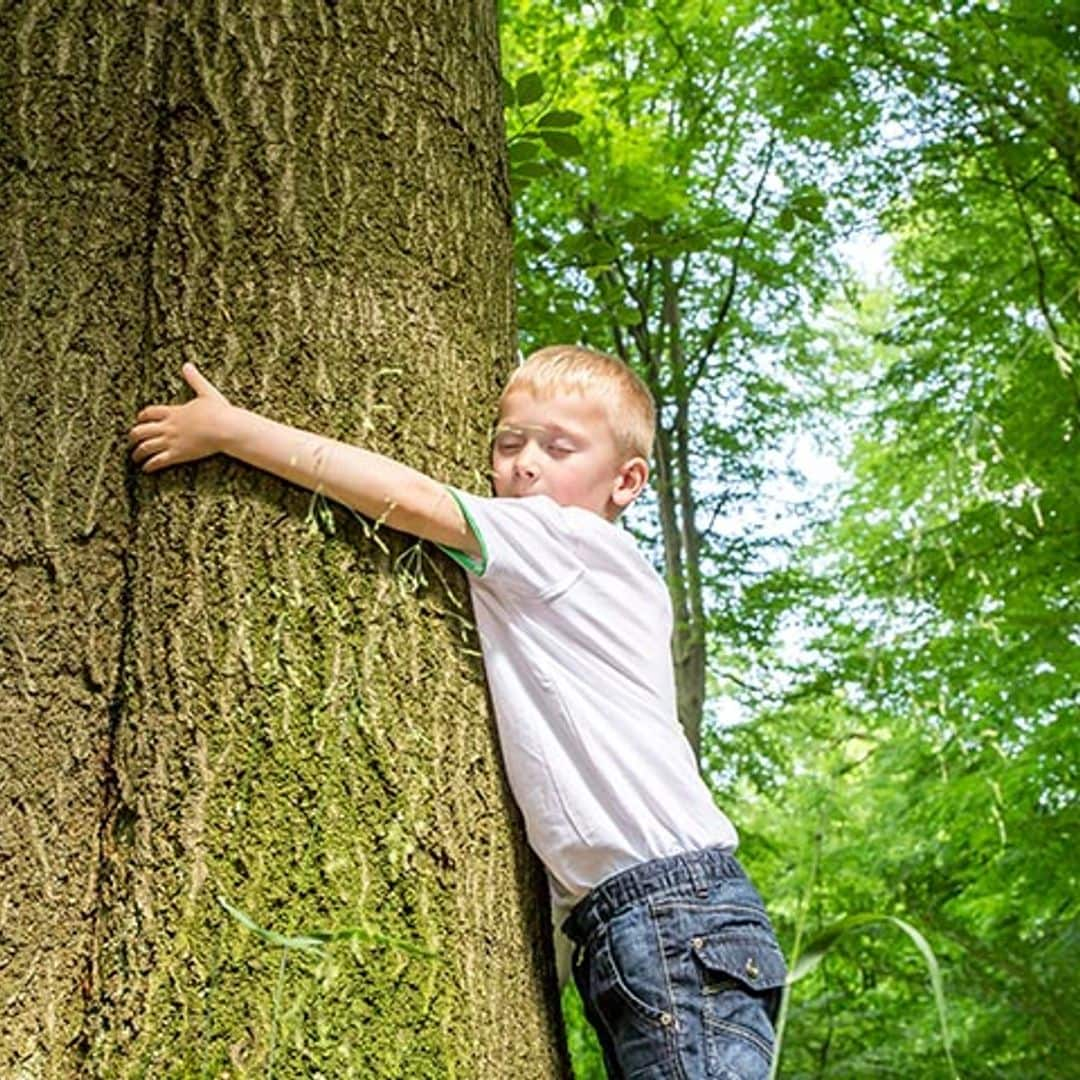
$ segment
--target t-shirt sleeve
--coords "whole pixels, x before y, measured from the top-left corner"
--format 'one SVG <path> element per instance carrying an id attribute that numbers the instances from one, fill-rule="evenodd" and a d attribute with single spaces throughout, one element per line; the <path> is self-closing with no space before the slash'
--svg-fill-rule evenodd
<path id="1" fill-rule="evenodd" d="M 445 552 L 471 574 L 482 580 L 486 586 L 540 599 L 553 598 L 568 589 L 583 573 L 584 566 L 577 553 L 577 545 L 572 523 L 562 507 L 549 497 L 501 498 L 481 497 L 449 488 L 481 548 L 479 561 L 456 549 L 442 547 Z"/>

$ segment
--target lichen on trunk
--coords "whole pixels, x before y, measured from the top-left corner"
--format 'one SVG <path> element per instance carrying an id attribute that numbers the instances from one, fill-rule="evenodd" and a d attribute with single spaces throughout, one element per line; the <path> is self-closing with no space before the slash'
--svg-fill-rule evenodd
<path id="1" fill-rule="evenodd" d="M 6 155 L 23 163 L 5 185 L 14 212 L 4 225 L 5 251 L 16 272 L 4 289 L 3 589 L 18 618 L 4 634 L 4 709 L 35 749 L 4 781 L 24 819 L 4 830 L 17 933 L 4 979 L 2 1066 L 6 1076 L 263 1076 L 549 1077 L 565 1070 L 551 983 L 541 877 L 507 799 L 463 580 L 439 554 L 242 466 L 220 460 L 145 478 L 124 467 L 122 434 L 142 402 L 180 398 L 179 365 L 194 359 L 231 399 L 286 421 L 393 454 L 452 482 L 483 490 L 489 416 L 512 357 L 509 209 L 500 115 L 495 11 L 488 6 L 378 2 L 298 8 L 289 4 L 33 5 L 5 15 Z M 350 931 L 309 949 L 257 932 L 244 919 L 274 934 Z"/>

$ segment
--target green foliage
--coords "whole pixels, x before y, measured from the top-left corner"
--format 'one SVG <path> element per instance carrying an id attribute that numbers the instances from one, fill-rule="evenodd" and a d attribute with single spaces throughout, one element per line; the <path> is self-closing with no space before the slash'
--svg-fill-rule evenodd
<path id="1" fill-rule="evenodd" d="M 508 112 L 508 157 L 512 190 L 519 196 L 533 180 L 549 176 L 556 171 L 560 159 L 580 156 L 583 152 L 582 144 L 574 134 L 566 130 L 579 124 L 584 117 L 574 110 L 550 108 L 541 74 L 531 71 L 520 76 L 514 84 L 503 78 L 503 101 Z"/>
<path id="2" fill-rule="evenodd" d="M 601 1049 L 595 1033 L 586 1020 L 580 996 L 572 980 L 562 989 L 562 1008 L 567 1034 L 572 1067 L 575 1080 L 605 1080 L 606 1074 Z"/>
<path id="3" fill-rule="evenodd" d="M 862 913 L 844 918 L 821 931 L 802 951 L 793 955 L 788 983 L 789 987 L 810 974 L 844 935 L 856 930 L 879 924 L 891 924 L 908 936 L 922 957 L 926 965 L 940 1022 L 944 1052 L 954 1077 L 955 1071 L 951 1054 L 945 997 L 940 967 L 936 955 L 924 936 L 911 924 L 894 916 Z M 778 1061 L 782 1046 L 783 1012 L 777 1026 Z"/>
<path id="4" fill-rule="evenodd" d="M 525 344 L 575 339 L 627 355 L 649 378 L 669 428 L 685 425 L 707 613 L 710 695 L 737 698 L 748 723 L 705 732 L 703 767 L 742 830 L 744 859 L 765 895 L 789 952 L 829 942 L 828 954 L 792 988 L 780 1076 L 949 1076 L 940 1029 L 947 999 L 956 1072 L 963 1077 L 1073 1076 L 1080 1051 L 1070 1011 L 1080 972 L 1080 757 L 1071 728 L 1080 700 L 1080 501 L 1076 497 L 1080 432 L 1080 28 L 1075 5 L 1060 2 L 914 5 L 823 0 L 594 6 L 521 0 L 505 28 L 506 62 L 512 79 L 536 69 L 551 94 L 535 110 L 573 110 L 580 154 L 558 158 L 541 137 L 518 160 L 545 163 L 517 199 L 519 296 Z M 843 457 L 844 484 L 786 512 L 796 520 L 787 532 L 754 517 L 755 500 L 787 477 L 776 451 L 795 433 Z M 863 230 L 888 232 L 893 270 L 887 280 L 863 287 L 841 268 L 837 243 Z M 664 554 L 674 591 L 688 587 L 689 564 L 674 566 L 665 552 L 658 501 L 642 508 L 633 525 Z M 858 922 L 866 911 L 905 929 L 916 951 Z M 665 286 L 675 285 L 680 349 L 665 305 Z"/>
<path id="5" fill-rule="evenodd" d="M 743 765 L 755 788 L 742 791 L 752 830 L 761 830 L 775 907 L 795 926 L 800 871 L 790 852 L 817 849 L 822 873 L 811 910 L 817 928 L 860 909 L 889 910 L 918 928 L 940 953 L 956 1036 L 956 1064 L 961 1076 L 1066 1076 L 1080 1052 L 1060 1002 L 1077 991 L 1078 755 L 1066 727 L 1078 704 L 1080 600 L 1075 543 L 1080 527 L 1075 487 L 1078 404 L 1076 367 L 1079 218 L 1075 204 L 1076 61 L 1052 45 L 1059 5 L 1022 13 L 1012 4 L 991 12 L 967 4 L 933 14 L 921 9 L 816 4 L 814 27 L 838 18 L 848 66 L 893 82 L 881 99 L 882 137 L 873 165 L 882 187 L 866 199 L 892 231 L 897 275 L 889 289 L 850 298 L 823 332 L 824 423 L 842 407 L 850 419 L 849 484 L 806 543 L 799 562 L 758 589 L 760 602 L 800 614 L 801 654 L 780 678 L 791 688 L 779 698 L 747 693 L 757 719 L 750 732 L 723 734 L 713 752 L 729 778 Z M 840 954 L 795 997 L 784 1073 L 861 1076 L 890 1066 L 879 1032 L 904 1030 L 905 1075 L 935 1075 L 927 1012 L 915 986 L 896 982 L 897 959 Z M 759 679 L 776 678 L 781 658 L 760 653 Z"/>

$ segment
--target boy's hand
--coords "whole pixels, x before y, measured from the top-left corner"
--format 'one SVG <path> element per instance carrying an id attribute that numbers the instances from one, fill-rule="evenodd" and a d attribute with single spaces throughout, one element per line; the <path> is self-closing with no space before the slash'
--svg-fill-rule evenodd
<path id="1" fill-rule="evenodd" d="M 226 398 L 201 374 L 193 363 L 185 363 L 182 369 L 183 377 L 197 397 L 182 405 L 150 405 L 138 412 L 135 425 L 129 433 L 133 461 L 141 463 L 144 472 L 151 472 L 216 454 L 222 450 L 224 431 L 230 406 Z"/>
<path id="2" fill-rule="evenodd" d="M 431 477 L 385 456 L 265 418 L 231 404 L 190 362 L 183 366 L 183 376 L 197 396 L 182 406 L 153 405 L 141 410 L 129 435 L 133 459 L 148 473 L 220 453 L 338 501 L 377 521 L 385 521 L 392 527 L 480 558 L 483 550 L 450 492 Z"/>

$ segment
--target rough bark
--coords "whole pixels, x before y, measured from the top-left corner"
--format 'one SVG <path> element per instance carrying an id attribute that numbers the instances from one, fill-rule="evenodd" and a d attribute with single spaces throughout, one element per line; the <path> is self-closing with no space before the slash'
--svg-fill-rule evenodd
<path id="1" fill-rule="evenodd" d="M 42 3 L 7 8 L 0 43 L 3 275 L 0 315 L 0 673 L 1 744 L 0 1073 L 16 1077 L 263 1076 L 549 1077 L 564 1070 L 550 981 L 541 884 L 503 786 L 463 582 L 440 556 L 255 472 L 221 460 L 145 479 L 126 466 L 123 434 L 140 403 L 180 397 L 179 364 L 193 358 L 234 399 L 283 419 L 392 453 L 457 483 L 483 489 L 489 416 L 512 353 L 508 198 L 502 154 L 495 12 L 487 3 L 209 4 Z M 219 897 L 280 934 L 357 929 L 314 955 L 270 942 L 226 913 Z"/>

